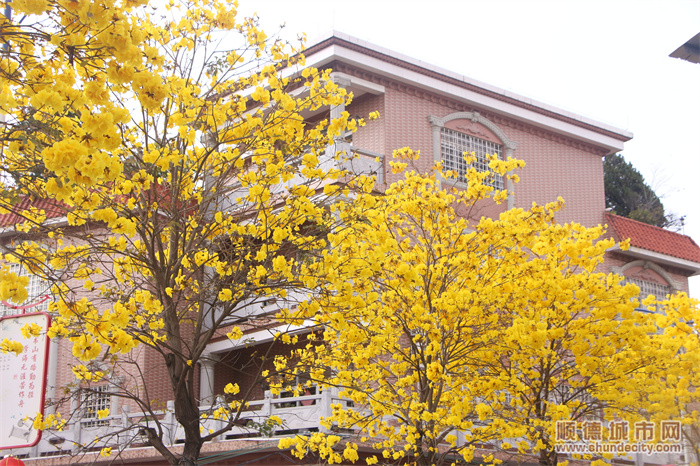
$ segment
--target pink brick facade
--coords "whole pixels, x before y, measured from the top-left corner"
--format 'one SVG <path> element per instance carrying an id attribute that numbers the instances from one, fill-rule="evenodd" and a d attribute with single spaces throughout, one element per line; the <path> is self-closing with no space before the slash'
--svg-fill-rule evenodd
<path id="1" fill-rule="evenodd" d="M 380 111 L 381 120 L 359 130 L 351 139 L 354 147 L 384 154 L 386 160 L 390 158 L 392 151 L 407 146 L 422 153 L 415 166 L 426 173 L 441 154 L 435 154 L 435 141 L 429 118 L 446 119 L 459 113 L 472 115 L 476 112 L 517 146 L 511 155 L 525 162 L 525 167 L 518 171 L 520 182 L 515 185 L 512 206 L 527 208 L 533 203 L 544 204 L 560 197 L 565 200 L 565 207 L 556 217 L 559 222 L 577 222 L 586 226 L 607 225 L 613 219 L 606 215 L 603 176 L 603 159 L 607 155 L 621 150 L 623 143 L 631 138 L 631 134 L 544 106 L 525 100 L 509 100 L 507 93 L 496 93 L 490 88 L 476 88 L 468 79 L 437 70 L 354 39 L 338 35 L 315 47 L 345 47 L 366 56 L 368 66 L 355 56 L 352 64 L 341 59 L 324 64 L 351 82 L 349 89 L 353 90 L 352 80 L 372 83 L 382 90 L 364 94 L 346 108 L 351 116 L 367 117 L 370 111 Z M 626 277 L 664 286 L 673 292 L 688 291 L 687 277 L 700 273 L 700 248 L 690 239 L 681 235 L 659 234 L 648 228 L 629 229 L 617 232 L 609 225 L 609 235 L 618 241 L 628 238 L 639 247 L 630 252 L 612 251 L 600 271 L 618 273 Z M 498 143 L 500 138 L 484 125 L 466 118 L 447 121 L 444 127 Z M 477 215 L 495 216 L 506 207 L 485 205 Z M 480 95 L 492 95 L 492 105 L 479 105 Z M 384 170 L 385 181 L 390 182 L 400 177 Z M 445 92 L 445 83 L 454 84 L 452 95 Z M 503 101 L 511 105 L 512 115 L 504 110 Z M 535 115 L 524 116 L 520 109 L 530 109 Z M 430 88 L 426 83 L 431 77 L 435 80 Z M 570 126 L 564 131 L 561 121 Z"/>
<path id="2" fill-rule="evenodd" d="M 558 217 L 561 222 L 575 221 L 588 226 L 598 225 L 604 222 L 605 201 L 603 183 L 603 157 L 606 152 L 601 148 L 596 148 L 533 126 L 528 126 L 490 112 L 431 94 L 411 87 L 375 77 L 376 82 L 386 85 L 386 93 L 382 96 L 375 96 L 348 107 L 349 114 L 365 117 L 372 111 L 381 111 L 380 125 L 373 124 L 361 129 L 353 137 L 353 145 L 359 148 L 372 150 L 389 156 L 393 150 L 407 146 L 422 153 L 417 166 L 420 170 L 429 171 L 434 159 L 432 132 L 428 120 L 429 116 L 443 117 L 453 113 L 477 111 L 498 126 L 509 138 L 518 144 L 513 157 L 526 161 L 526 167 L 518 172 L 521 180 L 515 187 L 515 206 L 526 208 L 534 202 L 543 204 L 561 197 L 568 203 Z M 345 74 L 353 75 L 353 70 L 346 66 L 339 66 Z M 385 174 L 389 183 L 401 175 Z M 370 80 L 374 77 L 361 72 L 362 79 Z M 458 127 L 458 123 L 453 120 L 447 127 Z M 486 128 L 480 127 L 482 133 L 493 134 Z M 482 137 L 497 142 L 497 137 Z"/>

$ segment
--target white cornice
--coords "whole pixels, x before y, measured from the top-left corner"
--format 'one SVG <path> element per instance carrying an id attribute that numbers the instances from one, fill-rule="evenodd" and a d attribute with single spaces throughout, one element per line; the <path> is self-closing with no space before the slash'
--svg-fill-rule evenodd
<path id="1" fill-rule="evenodd" d="M 242 348 L 252 344 L 256 345 L 273 341 L 277 332 L 293 335 L 308 332 L 316 325 L 309 321 L 303 325 L 297 326 L 285 326 L 281 325 L 277 327 L 258 331 L 243 335 L 241 339 L 234 340 L 226 339 L 221 340 L 210 343 L 206 346 L 205 352 L 214 354 Z"/>
<path id="2" fill-rule="evenodd" d="M 342 82 L 344 87 L 348 90 L 352 91 L 356 96 L 368 93 L 376 95 L 385 93 L 385 87 L 381 85 L 342 73 L 338 72 L 334 72 L 330 74 L 333 79 Z"/>
<path id="3" fill-rule="evenodd" d="M 56 227 L 61 226 L 68 226 L 67 217 L 65 216 L 47 219 L 43 224 L 45 226 L 52 226 Z M 4 238 L 10 236 L 16 236 L 24 234 L 17 230 L 15 225 L 11 227 L 0 227 L 0 238 Z"/>
<path id="4" fill-rule="evenodd" d="M 700 263 L 695 262 L 675 257 L 665 254 L 659 253 L 636 247 L 630 246 L 628 250 L 621 250 L 618 244 L 612 248 L 608 251 L 614 251 L 626 255 L 637 258 L 648 260 L 658 264 L 662 264 L 687 270 L 692 272 L 691 276 L 700 275 Z"/>
<path id="5" fill-rule="evenodd" d="M 593 144 L 605 147 L 612 153 L 623 149 L 623 139 L 632 139 L 632 133 L 549 105 L 429 64 L 377 46 L 336 31 L 314 43 L 320 43 L 333 37 L 349 42 L 370 50 L 444 76 L 453 80 L 481 88 L 490 93 L 506 97 L 511 103 L 396 65 L 338 44 L 332 44 L 306 56 L 306 66 L 321 67 L 335 60 L 341 61 L 358 68 L 441 95 L 459 100 L 471 105 L 510 117 L 523 122 Z M 617 138 L 526 108 L 516 103 L 524 104 L 524 106 L 542 110 L 620 136 Z"/>

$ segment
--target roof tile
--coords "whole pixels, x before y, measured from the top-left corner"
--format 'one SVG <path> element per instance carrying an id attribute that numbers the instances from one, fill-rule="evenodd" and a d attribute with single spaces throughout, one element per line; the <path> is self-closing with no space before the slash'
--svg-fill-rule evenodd
<path id="1" fill-rule="evenodd" d="M 34 207 L 44 211 L 47 219 L 58 218 L 66 215 L 65 205 L 61 202 L 49 199 L 32 199 L 28 197 L 24 197 L 20 202 L 10 207 L 6 207 L 10 212 L 4 214 L 0 214 L 0 228 L 5 228 L 22 223 L 26 220 L 22 216 L 18 214 L 27 209 Z"/>
<path id="2" fill-rule="evenodd" d="M 629 239 L 631 246 L 689 261 L 700 263 L 700 248 L 693 239 L 688 236 L 634 220 L 608 213 L 606 214 L 608 223 L 612 231 L 618 240 Z"/>

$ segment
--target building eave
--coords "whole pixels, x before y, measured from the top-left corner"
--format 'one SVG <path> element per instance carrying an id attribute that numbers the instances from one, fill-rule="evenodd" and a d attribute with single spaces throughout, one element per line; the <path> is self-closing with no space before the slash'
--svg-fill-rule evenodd
<path id="1" fill-rule="evenodd" d="M 631 257 L 638 259 L 642 259 L 651 261 L 655 263 L 678 268 L 690 272 L 690 276 L 695 276 L 700 275 L 700 263 L 695 262 L 652 251 L 637 247 L 631 246 L 626 250 L 623 250 L 617 245 L 607 251 L 612 251 Z"/>
<path id="2" fill-rule="evenodd" d="M 692 63 L 700 64 L 700 32 L 686 42 L 669 55 L 670 57 L 677 58 L 688 61 Z"/>
<path id="3" fill-rule="evenodd" d="M 414 86 L 433 93 L 461 101 L 477 108 L 491 111 L 537 127 L 605 148 L 610 154 L 622 150 L 624 143 L 633 137 L 632 133 L 517 94 L 403 55 L 339 32 L 333 31 L 310 46 L 305 53 L 307 66 L 319 68 L 330 65 L 333 61 L 339 61 L 354 67 L 383 77 Z"/>
<path id="4" fill-rule="evenodd" d="M 67 216 L 62 216 L 45 220 L 42 225 L 47 226 L 57 227 L 61 227 L 68 226 Z M 17 231 L 16 226 L 6 227 L 0 227 L 0 238 L 10 237 L 11 236 L 15 237 L 24 233 Z"/>
<path id="5" fill-rule="evenodd" d="M 206 352 L 212 354 L 245 348 L 251 344 L 257 345 L 272 342 L 277 339 L 276 331 L 291 335 L 297 335 L 309 333 L 319 326 L 311 321 L 305 321 L 302 325 L 284 326 L 275 327 L 244 334 L 242 338 L 234 340 L 224 337 L 218 339 L 209 343 L 206 348 Z"/>

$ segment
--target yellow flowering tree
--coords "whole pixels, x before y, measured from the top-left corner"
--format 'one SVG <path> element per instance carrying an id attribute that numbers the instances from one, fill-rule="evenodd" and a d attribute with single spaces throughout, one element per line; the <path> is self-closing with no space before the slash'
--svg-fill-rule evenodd
<path id="1" fill-rule="evenodd" d="M 568 440 L 590 440 L 589 433 L 569 439 L 561 431 L 568 421 L 584 432 L 591 432 L 592 423 L 624 420 L 630 427 L 628 442 L 633 440 L 635 423 L 652 421 L 659 427 L 662 421 L 682 419 L 684 423 L 697 422 L 697 413 L 685 412 L 681 407 L 698 400 L 697 386 L 698 340 L 687 323 L 698 317 L 698 302 L 681 293 L 657 304 L 652 297 L 644 302 L 658 314 L 640 311 L 634 299 L 639 291 L 635 286 L 619 284 L 620 277 L 595 272 L 611 242 L 600 239 L 602 228 L 587 229 L 576 225 L 541 224 L 535 227 L 536 234 L 528 233 L 529 239 L 518 246 L 527 256 L 527 262 L 516 268 L 518 276 L 506 276 L 507 285 L 504 294 L 510 305 L 510 318 L 493 350 L 499 357 L 482 368 L 480 375 L 495 382 L 499 396 L 485 397 L 490 412 L 509 426 L 506 448 L 537 455 L 541 465 L 556 465 L 560 459 L 555 444 Z M 513 250 L 515 244 L 511 243 L 506 250 Z"/>
<path id="2" fill-rule="evenodd" d="M 219 405 L 213 414 L 219 421 L 217 430 L 202 432 L 195 382 L 207 343 L 215 336 L 241 337 L 242 329 L 232 323 L 244 321 L 249 310 L 264 299 L 289 297 L 290 290 L 304 289 L 295 272 L 303 255 L 325 246 L 325 235 L 333 221 L 325 206 L 355 180 L 339 169 L 329 145 L 340 133 L 355 128 L 347 113 L 332 121 L 327 118 L 329 107 L 349 102 L 350 97 L 324 73 L 303 67 L 303 58 L 294 47 L 262 33 L 255 18 L 236 18 L 236 3 L 187 0 L 156 8 L 139 1 L 108 1 L 18 0 L 11 4 L 19 21 L 3 18 L 0 33 L 6 47 L 0 58 L 0 111 L 6 116 L 0 132 L 2 147 L 0 205 L 3 214 L 16 217 L 15 235 L 3 243 L 5 264 L 0 272 L 0 299 L 19 303 L 27 299 L 27 279 L 10 270 L 8 263 L 16 263 L 53 284 L 51 336 L 69 340 L 76 359 L 74 396 L 93 389 L 93 383 L 109 383 L 111 395 L 128 400 L 146 415 L 148 422 L 122 426 L 142 435 L 172 464 L 196 464 L 202 444 L 233 428 L 246 402 Z M 174 403 L 173 414 L 186 436 L 181 454 L 170 450 L 160 414 L 163 400 L 143 389 L 150 368 L 138 367 L 134 354 L 146 347 L 165 370 Z M 122 431 L 119 443 L 103 450 L 105 456 L 126 445 Z M 21 345 L 7 340 L 2 351 L 21 352 Z M 221 395 L 234 395 L 240 388 L 232 382 Z M 364 180 L 355 186 L 367 190 L 371 182 Z"/>
<path id="3" fill-rule="evenodd" d="M 700 305 L 697 299 L 688 300 L 685 295 L 677 294 L 662 300 L 649 296 L 643 302 L 650 320 L 650 329 L 653 334 L 650 342 L 655 358 L 651 369 L 647 370 L 637 383 L 649 393 L 645 409 L 647 416 L 658 423 L 671 419 L 681 420 L 680 440 L 684 445 L 683 453 L 689 465 L 700 465 L 700 388 L 700 337 L 698 309 Z"/>
<path id="4" fill-rule="evenodd" d="M 613 241 L 601 239 L 603 229 L 556 223 L 553 218 L 563 202 L 506 211 L 497 219 L 468 217 L 477 202 L 501 202 L 508 193 L 490 188 L 487 173 L 468 172 L 468 189 L 448 191 L 452 173 L 441 174 L 421 175 L 409 172 L 382 195 L 362 194 L 353 202 L 334 206 L 346 227 L 331 234 L 322 261 L 311 265 L 309 277 L 325 276 L 312 300 L 284 316 L 287 322 L 314 321 L 323 333 L 311 333 L 306 351 L 296 351 L 289 361 L 302 362 L 290 371 L 306 370 L 321 387 L 341 386 L 341 397 L 352 403 L 336 404 L 324 427 L 347 434 L 323 433 L 284 439 L 279 443 L 301 457 L 313 450 L 332 463 L 357 460 L 363 450 L 367 464 L 399 460 L 424 465 L 477 461 L 496 462 L 510 456 L 535 455 L 541 464 L 557 465 L 555 445 L 557 421 L 581 422 L 592 417 L 628 416 L 631 421 L 644 413 L 669 419 L 681 416 L 673 397 L 679 396 L 687 402 L 696 395 L 684 384 L 669 385 L 671 374 L 681 374 L 698 364 L 697 342 L 683 323 L 698 317 L 698 304 L 681 295 L 666 303 L 667 315 L 653 323 L 653 314 L 635 312 L 636 286 L 620 284 L 620 277 L 595 272 Z M 521 162 L 493 160 L 490 169 L 505 176 Z M 417 155 L 403 149 L 398 155 L 410 159 Z M 394 163 L 395 170 L 405 169 L 405 162 Z"/>

